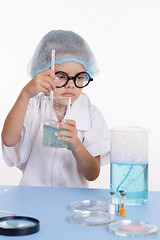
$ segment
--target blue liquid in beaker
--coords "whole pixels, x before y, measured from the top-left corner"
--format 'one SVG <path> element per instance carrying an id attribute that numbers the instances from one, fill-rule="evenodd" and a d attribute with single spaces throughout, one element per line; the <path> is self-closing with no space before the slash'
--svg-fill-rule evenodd
<path id="1" fill-rule="evenodd" d="M 110 190 L 111 192 L 115 192 L 115 203 L 118 204 L 118 202 L 119 190 L 123 190 L 126 194 L 127 200 L 127 205 L 140 205 L 147 204 L 148 198 L 148 163 L 140 164 L 128 164 L 116 163 L 112 161 L 110 167 Z"/>
<path id="2" fill-rule="evenodd" d="M 66 131 L 66 129 L 59 129 L 54 126 L 46 125 L 44 123 L 43 128 L 43 146 L 47 147 L 62 148 L 67 148 L 68 146 L 68 142 L 60 140 L 57 139 L 57 136 L 55 136 L 55 132 L 62 131 Z"/>

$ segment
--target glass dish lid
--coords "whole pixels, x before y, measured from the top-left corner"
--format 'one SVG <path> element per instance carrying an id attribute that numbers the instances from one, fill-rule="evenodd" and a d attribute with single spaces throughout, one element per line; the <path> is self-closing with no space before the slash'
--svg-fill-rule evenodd
<path id="1" fill-rule="evenodd" d="M 85 211 L 87 212 L 79 212 L 72 215 L 68 216 L 68 220 L 72 223 L 73 223 L 85 226 L 96 226 L 105 225 L 114 221 L 115 221 L 116 218 L 115 215 L 110 214 L 106 212 L 89 212 Z"/>
<path id="2" fill-rule="evenodd" d="M 92 212 L 102 211 L 103 212 L 108 212 L 108 205 L 107 201 L 103 201 L 87 200 L 81 200 L 83 201 L 78 201 L 72 202 L 69 204 L 69 208 L 74 211 L 77 212 L 87 211 Z"/>

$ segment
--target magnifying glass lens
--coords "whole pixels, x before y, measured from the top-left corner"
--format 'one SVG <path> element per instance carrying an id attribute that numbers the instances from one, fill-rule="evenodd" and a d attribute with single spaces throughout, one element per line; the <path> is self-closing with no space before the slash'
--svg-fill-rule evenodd
<path id="1" fill-rule="evenodd" d="M 6 217 L 0 218 L 0 235 L 17 236 L 27 235 L 35 233 L 39 231 L 39 228 L 40 224 L 38 220 L 34 218 L 21 216 L 13 216 L 11 217 Z"/>
<path id="2" fill-rule="evenodd" d="M 25 228 L 35 226 L 35 222 L 29 221 L 30 220 L 25 220 L 21 219 L 21 220 L 16 219 L 12 220 L 9 219 L 1 222 L 0 223 L 0 227 L 3 228 L 9 229 L 11 228 L 15 229 L 13 228 Z"/>

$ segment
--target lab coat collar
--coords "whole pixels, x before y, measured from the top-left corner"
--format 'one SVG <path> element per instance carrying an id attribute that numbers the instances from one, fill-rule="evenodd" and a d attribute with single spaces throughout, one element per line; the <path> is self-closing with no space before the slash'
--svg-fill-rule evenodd
<path id="1" fill-rule="evenodd" d="M 89 99 L 86 95 L 82 94 L 81 94 L 79 98 L 71 105 L 70 115 L 70 119 L 72 119 L 76 121 L 76 124 L 77 130 L 86 131 L 91 129 L 92 127 L 91 117 L 90 110 L 90 104 Z"/>

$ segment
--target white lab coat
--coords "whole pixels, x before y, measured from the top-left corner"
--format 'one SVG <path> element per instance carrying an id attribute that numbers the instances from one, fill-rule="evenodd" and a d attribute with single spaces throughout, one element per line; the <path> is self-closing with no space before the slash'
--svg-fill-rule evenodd
<path id="1" fill-rule="evenodd" d="M 43 146 L 43 124 L 41 121 L 41 99 L 42 95 L 37 96 L 37 97 L 30 99 L 24 122 L 24 124 L 19 143 L 12 147 L 6 147 L 2 142 L 2 149 L 3 157 L 8 166 L 16 166 L 21 170 L 23 174 L 20 185 L 45 186 L 66 187 L 88 187 L 88 182 L 78 170 L 76 160 L 75 160 L 71 151 L 64 148 L 48 148 Z M 94 156 L 100 155 L 101 159 L 101 165 L 107 163 L 110 150 L 110 132 L 100 111 L 94 106 L 90 104 L 88 97 L 81 93 L 81 96 L 71 105 L 70 118 L 75 120 L 78 133 L 78 136 L 88 151 Z"/>

